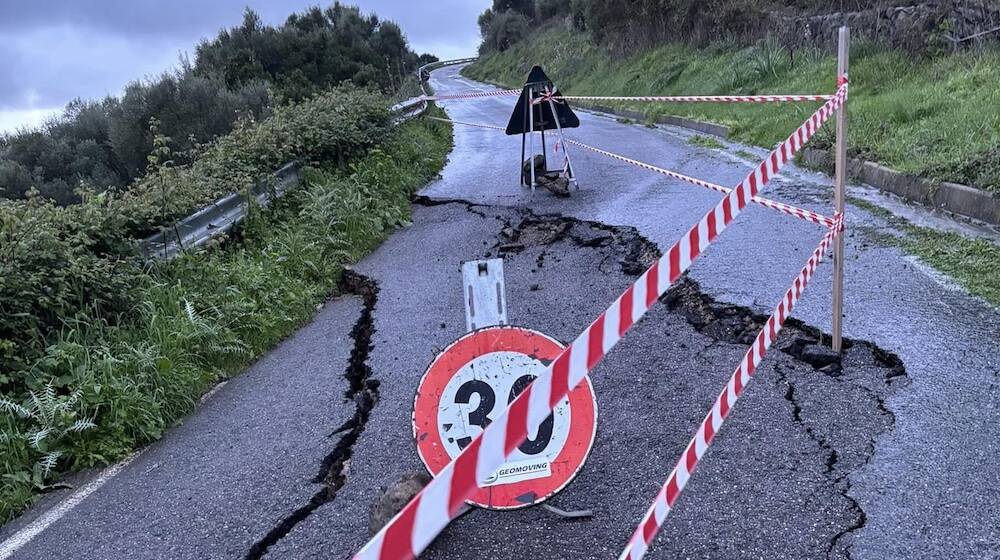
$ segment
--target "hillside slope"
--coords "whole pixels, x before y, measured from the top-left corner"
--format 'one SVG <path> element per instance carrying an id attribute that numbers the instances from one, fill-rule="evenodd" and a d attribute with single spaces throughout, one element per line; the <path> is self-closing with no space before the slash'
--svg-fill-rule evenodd
<path id="1" fill-rule="evenodd" d="M 1000 88 L 1000 48 L 925 59 L 871 45 L 855 43 L 851 58 L 850 155 L 880 162 L 907 173 L 965 184 L 1000 193 Z M 769 42 L 742 49 L 725 43 L 703 49 L 670 44 L 624 57 L 615 57 L 592 41 L 588 33 L 572 32 L 562 26 L 550 26 L 503 52 L 489 52 L 463 71 L 468 77 L 519 87 L 532 64 L 541 64 L 564 93 L 583 95 L 639 95 L 795 93 L 833 92 L 836 63 L 834 56 L 799 50 L 793 55 Z M 650 118 L 670 114 L 729 125 L 735 140 L 768 147 L 784 139 L 818 104 L 756 106 L 665 104 L 618 104 L 622 108 L 645 111 Z M 828 148 L 833 144 L 832 129 L 825 129 L 814 141 L 813 147 Z"/>

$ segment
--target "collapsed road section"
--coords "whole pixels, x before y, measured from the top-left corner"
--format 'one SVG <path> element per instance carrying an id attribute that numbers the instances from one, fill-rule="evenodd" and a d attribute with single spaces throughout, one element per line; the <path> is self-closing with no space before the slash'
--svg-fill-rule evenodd
<path id="1" fill-rule="evenodd" d="M 444 201 L 417 200 L 412 226 L 398 232 L 356 269 L 379 284 L 379 302 L 373 313 L 373 346 L 367 364 L 380 382 L 380 399 L 352 450 L 350 471 L 333 501 L 322 506 L 269 549 L 270 557 L 345 557 L 369 537 L 369 517 L 383 487 L 421 472 L 409 419 L 417 383 L 432 357 L 464 331 L 459 261 L 503 256 L 511 321 L 567 340 L 612 293 L 627 285 L 660 251 L 635 230 L 509 208 Z M 764 555 L 803 558 L 847 558 L 853 531 L 864 522 L 864 513 L 850 495 L 850 476 L 872 457 L 875 439 L 892 428 L 893 420 L 883 402 L 906 378 L 897 359 L 864 342 L 848 341 L 843 360 L 831 360 L 818 350 L 821 333 L 792 320 L 773 354 L 759 369 L 761 382 L 749 388 L 743 406 L 732 415 L 730 428 L 720 434 L 672 520 L 676 530 L 659 545 L 656 556 L 751 558 Z M 750 334 L 766 319 L 750 310 L 713 301 L 694 282 L 683 280 L 635 327 L 641 334 L 624 341 L 591 376 L 601 410 L 595 448 L 577 479 L 551 501 L 557 508 L 594 510 L 593 517 L 569 522 L 539 508 L 503 513 L 475 509 L 454 522 L 424 554 L 429 558 L 464 558 L 473 553 L 494 558 L 518 558 L 527 553 L 546 557 L 606 558 L 618 552 L 644 501 L 654 491 L 726 374 L 717 364 L 739 357 Z"/>

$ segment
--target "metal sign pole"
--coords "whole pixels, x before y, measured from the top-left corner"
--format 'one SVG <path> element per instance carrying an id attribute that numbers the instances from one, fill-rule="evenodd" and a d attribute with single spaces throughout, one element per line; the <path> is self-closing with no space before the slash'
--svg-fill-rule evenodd
<path id="1" fill-rule="evenodd" d="M 530 139 L 529 144 L 530 148 L 529 152 L 530 160 L 529 165 L 530 169 L 531 187 L 533 193 L 536 185 L 536 181 L 534 161 L 534 138 L 533 134 L 534 130 L 534 121 L 533 117 L 534 109 L 534 91 L 533 87 L 529 87 L 529 92 L 527 100 L 529 119 L 529 127 L 528 132 Z"/>
<path id="2" fill-rule="evenodd" d="M 575 172 L 570 158 L 567 143 L 566 144 L 554 101 L 550 97 L 549 102 L 554 117 L 561 145 L 563 149 L 568 169 L 569 180 L 579 189 L 579 186 L 575 176 Z"/>
<path id="3" fill-rule="evenodd" d="M 525 160 L 526 142 L 526 138 L 524 134 L 522 134 L 521 157 L 518 172 L 520 185 L 525 185 L 525 181 L 523 167 Z"/>
<path id="4" fill-rule="evenodd" d="M 834 247 L 834 268 L 832 312 L 832 350 L 836 352 L 842 352 L 843 287 L 844 289 L 844 235 L 839 235 L 836 239 Z M 845 100 L 836 117 L 835 192 L 835 211 L 842 214 L 845 210 L 845 188 L 847 169 L 847 101 Z M 839 31 L 838 60 L 838 85 L 842 77 L 846 76 L 849 70 L 849 55 L 850 33 L 848 26 L 842 26 Z"/>
<path id="5" fill-rule="evenodd" d="M 546 142 L 544 124 L 540 132 L 541 142 L 541 150 L 543 161 L 543 168 L 547 174 L 548 170 L 547 159 L 547 149 Z"/>

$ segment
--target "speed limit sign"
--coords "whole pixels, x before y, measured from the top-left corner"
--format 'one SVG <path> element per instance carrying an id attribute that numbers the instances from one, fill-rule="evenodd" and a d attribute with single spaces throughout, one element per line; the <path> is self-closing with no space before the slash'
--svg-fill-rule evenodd
<path id="1" fill-rule="evenodd" d="M 421 459 L 431 474 L 436 475 L 502 412 L 565 348 L 559 342 L 539 332 L 518 327 L 500 326 L 476 330 L 455 341 L 435 358 L 421 380 L 415 400 L 413 416 L 414 434 Z M 503 465 L 482 481 L 468 503 L 491 509 L 515 509 L 540 503 L 566 486 L 579 472 L 591 449 L 596 432 L 596 401 L 589 379 L 584 378 L 523 443 L 514 450 Z"/>

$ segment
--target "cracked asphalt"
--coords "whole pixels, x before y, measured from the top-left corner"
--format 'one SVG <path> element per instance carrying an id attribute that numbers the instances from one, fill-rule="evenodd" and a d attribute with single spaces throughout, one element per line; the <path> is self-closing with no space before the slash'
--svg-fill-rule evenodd
<path id="1" fill-rule="evenodd" d="M 242 558 L 263 541 L 251 558 L 347 558 L 368 539 L 368 512 L 380 488 L 421 468 L 412 439 L 410 416 L 416 384 L 435 353 L 465 332 L 459 264 L 468 259 L 503 256 L 511 321 L 566 341 L 572 339 L 633 280 L 637 263 L 664 249 L 721 197 L 590 153 L 572 153 L 582 187 L 566 200 L 517 186 L 519 140 L 494 131 L 456 126 L 454 151 L 441 177 L 422 191 L 411 221 L 354 269 L 378 287 L 377 298 L 365 305 L 356 296 L 332 300 L 311 323 L 226 386 L 184 423 L 19 552 L 13 558 Z M 829 331 L 830 264 L 822 265 L 794 315 L 805 324 L 792 326 L 769 355 L 692 479 L 650 553 L 650 558 L 1000 558 L 1000 468 L 996 460 L 1000 446 L 1000 312 L 953 287 L 895 248 L 881 246 L 850 227 L 859 224 L 886 227 L 878 218 L 852 206 L 848 213 L 845 335 L 856 341 L 846 352 L 841 369 L 819 371 L 795 356 L 817 329 Z M 452 524 L 424 556 L 430 558 L 615 557 L 746 347 L 739 342 L 758 314 L 769 313 L 822 235 L 816 226 L 752 207 L 694 265 L 686 282 L 649 313 L 591 375 L 599 406 L 599 429 L 591 457 L 579 477 L 551 502 L 562 509 L 593 509 L 592 519 L 567 521 L 538 508 L 513 512 L 472 511 Z M 648 129 L 581 112 L 582 127 L 569 136 L 632 157 L 726 185 L 738 182 L 752 164 L 726 152 L 692 146 L 680 129 Z M 763 195 L 823 212 L 831 207 L 829 179 L 793 168 Z M 444 103 L 454 119 L 504 125 L 512 99 Z M 358 386 L 375 381 L 377 397 L 359 428 L 335 433 L 358 416 Z M 438 92 L 483 88 L 445 67 L 431 77 Z M 0 541 L 37 516 L 49 502 L 0 530 Z M 521 250 L 500 250 L 513 233 L 525 241 Z M 367 311 L 372 315 L 365 337 L 352 336 Z M 363 380 L 351 357 L 365 344 Z M 303 515 L 295 515 L 319 495 L 326 497 Z"/>
<path id="2" fill-rule="evenodd" d="M 349 335 L 363 308 L 357 297 L 345 297 L 329 303 L 308 326 L 304 327 L 238 377 L 233 378 L 178 427 L 144 451 L 133 463 L 13 556 L 17 558 L 83 558 L 94 559 L 149 558 L 194 559 L 243 557 L 254 543 L 290 512 L 308 502 L 318 489 L 311 481 L 336 441 L 329 433 L 353 416 L 355 405 L 342 399 L 349 385 L 344 375 L 353 345 Z M 44 503 L 3 528 L 0 543 L 48 505 Z"/>

